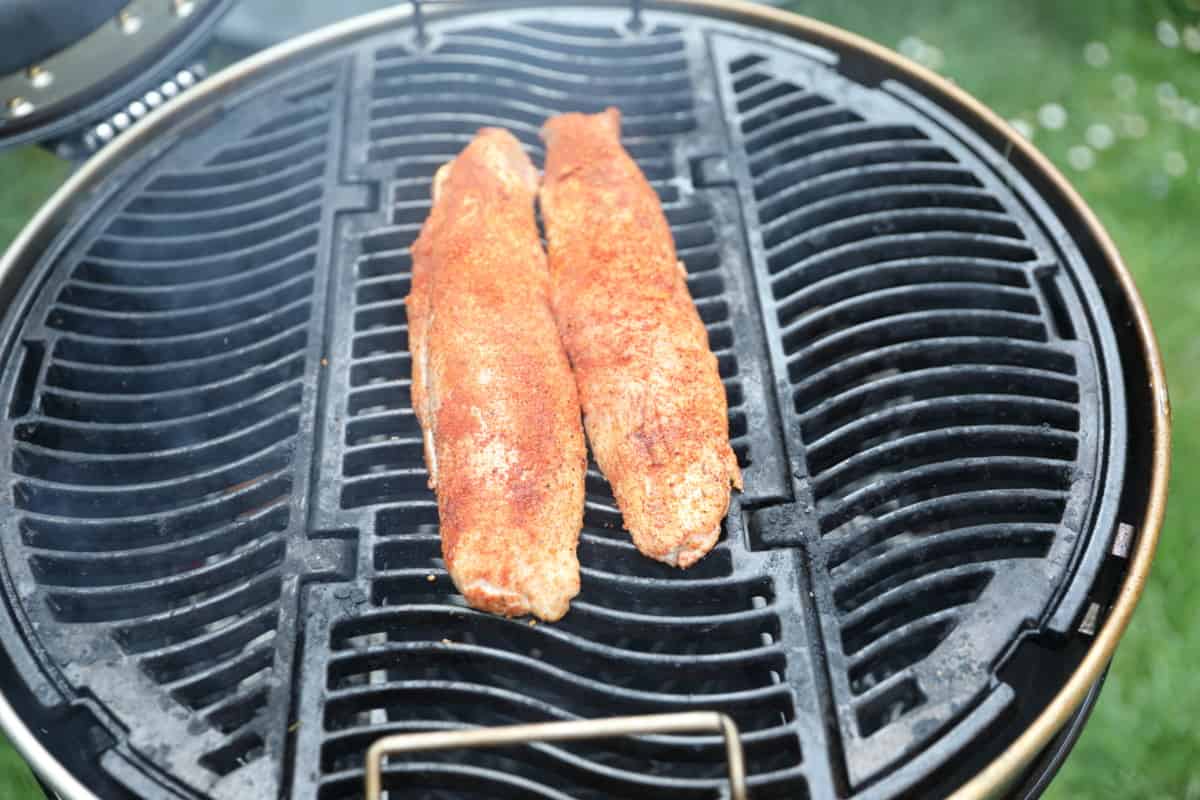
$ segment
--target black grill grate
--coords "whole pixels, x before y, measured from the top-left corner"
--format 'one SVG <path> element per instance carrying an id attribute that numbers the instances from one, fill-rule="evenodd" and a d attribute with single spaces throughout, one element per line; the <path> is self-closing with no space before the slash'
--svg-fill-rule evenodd
<path id="1" fill-rule="evenodd" d="M 782 649 L 773 643 L 769 580 L 735 577 L 730 546 L 724 545 L 699 568 L 685 574 L 647 561 L 628 542 L 608 486 L 595 467 L 588 472 L 585 529 L 580 550 L 584 595 L 563 623 L 535 630 L 464 611 L 441 562 L 434 501 L 426 486 L 420 434 L 408 402 L 410 367 L 402 299 L 409 290 L 412 242 L 429 211 L 429 186 L 436 169 L 463 148 L 480 125 L 502 125 L 517 133 L 539 164 L 544 154 L 537 130 L 547 116 L 577 107 L 577 88 L 597 85 L 590 109 L 619 105 L 625 113 L 629 147 L 664 200 L 696 303 L 708 327 L 730 397 L 732 433 L 744 464 L 750 459 L 745 406 L 714 212 L 705 198 L 682 196 L 671 140 L 697 128 L 683 39 L 676 28 L 657 27 L 636 44 L 618 37 L 612 27 L 572 27 L 569 32 L 518 25 L 506 29 L 468 28 L 446 34 L 431 54 L 390 46 L 374 53 L 366 115 L 367 161 L 392 203 L 381 210 L 383 226 L 367 228 L 358 238 L 347 402 L 341 507 L 389 507 L 376 515 L 370 603 L 380 607 L 365 630 L 357 618 L 348 626 L 359 634 L 349 638 L 334 627 L 332 658 L 324 724 L 336 733 L 321 745 L 322 797 L 354 797 L 360 790 L 362 756 L 373 735 L 429 723 L 509 722 L 716 707 L 735 713 L 748 733 L 750 768 L 758 773 L 786 770 L 772 783 L 786 785 L 800 756 L 787 724 L 793 701 L 778 676 L 786 669 Z M 698 744 L 669 740 L 647 746 L 550 747 L 528 762 L 505 755 L 473 756 L 480 774 L 502 783 L 505 774 L 539 775 L 541 788 L 605 777 L 586 797 L 638 796 L 648 790 L 670 790 L 684 796 L 711 796 L 723 773 L 718 739 Z M 440 770 L 434 775 L 403 780 L 442 781 Z M 705 637 L 718 625 L 723 635 Z"/>
<path id="2" fill-rule="evenodd" d="M 329 140 L 331 83 L 323 80 L 305 100 L 287 103 L 237 143 L 223 147 L 193 170 L 162 170 L 94 237 L 58 291 L 43 320 L 50 350 L 36 403 L 13 428 L 13 498 L 29 569 L 56 624 L 86 625 L 91 637 L 107 633 L 128 662 L 213 732 L 196 759 L 207 771 L 224 776 L 263 753 L 264 734 L 256 724 L 271 705 L 287 536 L 292 515 L 293 455 L 299 424 Z M 111 687 L 92 688 L 102 701 Z"/>
<path id="3" fill-rule="evenodd" d="M 958 628 L 984 618 L 992 632 L 1007 628 L 1011 637 L 1052 598 L 1054 579 L 1012 594 L 1020 562 L 1046 565 L 1056 544 L 1071 540 L 1079 522 L 1066 509 L 1080 487 L 1079 465 L 1095 463 L 1097 441 L 1080 436 L 1080 419 L 1098 416 L 1097 397 L 1079 389 L 1096 381 L 1090 362 L 1056 326 L 1051 304 L 1061 257 L 1019 210 L 1021 204 L 966 146 L 887 92 L 848 86 L 834 71 L 802 68 L 804 58 L 744 54 L 743 43 L 719 43 L 727 68 L 724 87 L 737 116 L 733 136 L 746 155 L 742 168 L 764 271 L 761 290 L 788 380 L 782 404 L 794 412 L 815 516 L 814 574 L 831 612 L 822 621 L 831 652 L 831 687 L 840 707 L 854 710 L 840 719 L 849 779 L 866 781 L 934 733 L 952 716 L 936 706 L 985 691 L 1006 639 L 980 647 Z M 933 653 L 970 644 L 973 651 L 958 659 L 952 676 Z M 903 737 L 887 736 L 889 725 L 904 719 L 913 724 Z M 926 734 L 915 732 L 921 719 L 929 720 Z"/>
<path id="4" fill-rule="evenodd" d="M 359 797 L 365 748 L 383 732 L 694 709 L 726 710 L 741 725 L 755 797 L 893 796 L 917 788 L 940 794 L 949 760 L 968 761 L 1026 709 L 1014 678 L 1025 638 L 1065 660 L 1113 525 L 1124 443 L 1122 386 L 1109 377 L 1113 338 L 1093 281 L 1069 234 L 1030 215 L 1042 202 L 1016 170 L 946 112 L 899 83 L 849 78 L 864 71 L 830 52 L 715 18 L 648 11 L 635 33 L 618 7 L 433 15 L 421 37 L 400 26 L 280 68 L 197 114 L 113 174 L 35 266 L 5 330 L 8 464 L 3 571 L 15 615 L 0 632 L 11 658 L 29 666 L 4 691 L 80 715 L 93 743 L 71 763 L 112 795 Z M 731 433 L 747 480 L 715 552 L 686 573 L 642 559 L 629 542 L 607 485 L 593 465 L 587 478 L 582 595 L 562 623 L 534 625 L 482 615 L 464 606 L 445 573 L 413 409 L 404 298 L 433 173 L 485 124 L 509 127 L 541 162 L 538 128 L 551 113 L 621 107 L 627 144 L 661 196 L 729 394 Z M 717 797 L 724 777 L 717 737 L 651 736 L 630 740 L 440 754 L 387 764 L 384 783 L 394 797 Z"/>

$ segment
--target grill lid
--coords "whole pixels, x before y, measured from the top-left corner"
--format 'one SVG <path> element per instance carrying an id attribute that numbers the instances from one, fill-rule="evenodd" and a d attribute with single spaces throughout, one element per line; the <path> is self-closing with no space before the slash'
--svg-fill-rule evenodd
<path id="1" fill-rule="evenodd" d="M 0 8 L 0 35 L 6 46 L 0 54 L 0 74 L 10 73 L 32 64 L 36 64 L 56 52 L 75 43 L 107 22 L 115 18 L 124 4 L 123 0 L 110 0 L 79 6 L 69 1 L 25 0 L 13 0 Z"/>
<path id="2" fill-rule="evenodd" d="M 6 44 L 0 56 L 0 147 L 54 140 L 61 156 L 81 159 L 191 82 L 194 74 L 175 82 L 175 71 L 188 65 L 184 62 L 206 43 L 213 27 L 234 0 L 91 0 L 81 4 L 70 0 L 5 2 L 0 10 L 0 41 Z M 86 142 L 86 127 L 108 125 Z"/>
<path id="3" fill-rule="evenodd" d="M 362 19 L 255 59 L 139 129 L 83 171 L 7 255 L 2 288 L 13 301 L 3 330 L 4 580 L 10 614 L 0 621 L 6 695 L 68 769 L 103 796 L 357 797 L 366 747 L 385 732 L 655 712 L 719 709 L 739 723 L 755 798 L 943 793 L 981 770 L 1027 727 L 1080 663 L 1127 567 L 1117 521 L 1138 522 L 1151 499 L 1152 436 L 1162 425 L 1123 273 L 1054 178 L 938 88 L 813 26 L 804 40 L 769 30 L 787 17 L 698 5 L 677 11 L 558 5 L 479 13 L 443 9 L 414 28 L 400 11 Z M 537 129 L 548 114 L 612 105 L 624 111 L 626 144 L 660 193 L 728 391 L 733 438 L 747 480 L 715 552 L 686 573 L 645 560 L 632 549 L 603 477 L 589 470 L 581 595 L 561 624 L 532 626 L 467 609 L 445 574 L 411 406 L 404 306 L 411 243 L 427 212 L 431 174 L 485 124 L 509 127 L 540 161 Z M 714 797 L 724 780 L 721 737 L 676 735 L 393 759 L 383 775 L 391 796 Z"/>

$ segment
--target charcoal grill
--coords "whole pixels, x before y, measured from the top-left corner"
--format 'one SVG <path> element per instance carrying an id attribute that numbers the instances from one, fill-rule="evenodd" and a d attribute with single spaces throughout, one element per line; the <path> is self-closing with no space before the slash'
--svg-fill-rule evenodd
<path id="1" fill-rule="evenodd" d="M 1150 565 L 1164 505 L 1169 410 L 1154 338 L 1128 272 L 1094 217 L 1051 166 L 991 113 L 944 81 L 859 38 L 779 11 L 726 2 L 422 4 L 355 19 L 279 46 L 235 66 L 152 114 L 79 170 L 28 225 L 2 262 L 3 534 L 2 725 L 51 788 L 65 797 L 361 797 L 366 749 L 382 735 L 653 713 L 722 712 L 737 726 L 753 798 L 984 795 L 1017 780 L 1095 685 L 1128 619 Z M 541 161 L 537 129 L 549 114 L 620 106 L 626 143 L 661 196 L 728 391 L 732 437 L 747 480 L 714 553 L 685 573 L 636 555 L 600 473 L 588 471 L 582 592 L 565 620 L 551 625 L 496 618 L 467 609 L 445 573 L 411 405 L 405 315 L 411 244 L 428 209 L 430 176 L 484 124 L 509 127 Z M 720 734 L 644 733 L 634 738 L 556 742 L 501 749 L 430 751 L 386 760 L 380 778 L 388 797 L 718 797 L 728 784 Z"/>

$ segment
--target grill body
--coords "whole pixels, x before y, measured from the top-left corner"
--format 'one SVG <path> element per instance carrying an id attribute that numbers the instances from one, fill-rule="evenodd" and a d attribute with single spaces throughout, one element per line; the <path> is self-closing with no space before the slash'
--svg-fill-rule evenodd
<path id="1" fill-rule="evenodd" d="M 886 62 L 821 39 L 800 40 L 720 9 L 648 9 L 632 19 L 627 5 L 513 6 L 494 11 L 427 11 L 419 26 L 398 12 L 312 39 L 151 121 L 144 134 L 88 168 L 91 193 L 43 220 L 9 255 L 5 279 L 3 472 L 6 695 L 23 716 L 83 746 L 53 756 L 104 796 L 339 798 L 361 794 L 363 752 L 381 734 L 432 728 L 698 709 L 723 710 L 740 723 L 754 797 L 878 797 L 945 792 L 977 773 L 1025 729 L 1080 664 L 1127 565 L 1114 533 L 1145 510 L 1151 488 L 1125 485 L 1130 466 L 1151 464 L 1151 409 L 1129 298 L 1089 230 L 1049 180 L 946 98 Z M 681 573 L 640 557 L 629 543 L 607 485 L 592 465 L 582 541 L 583 591 L 562 623 L 535 626 L 476 613 L 458 599 L 440 561 L 436 514 L 408 392 L 410 376 L 404 307 L 412 242 L 428 210 L 430 177 L 485 124 L 509 127 L 541 163 L 537 129 L 548 114 L 620 106 L 627 145 L 661 196 L 729 394 L 731 433 L 746 479 L 715 552 Z M 439 754 L 388 764 L 384 788 L 423 797 L 718 797 L 724 771 L 720 737 L 648 736 L 634 740 Z"/>

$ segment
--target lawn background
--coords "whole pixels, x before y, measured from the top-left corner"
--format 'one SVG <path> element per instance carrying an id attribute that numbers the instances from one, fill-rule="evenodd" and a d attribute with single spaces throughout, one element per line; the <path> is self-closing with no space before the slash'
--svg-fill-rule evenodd
<path id="1" fill-rule="evenodd" d="M 858 32 L 894 48 L 910 36 L 941 53 L 940 71 L 1005 116 L 1035 124 L 1039 107 L 1056 102 L 1067 111 L 1067 123 L 1057 131 L 1036 127 L 1034 141 L 1077 186 L 1116 240 L 1147 302 L 1166 358 L 1175 416 L 1173 489 L 1158 558 L 1138 611 L 1116 657 L 1109 679 L 1086 731 L 1047 796 L 1055 800 L 1083 797 L 1200 799 L 1200 667 L 1200 627 L 1197 623 L 1200 559 L 1189 520 L 1198 518 L 1200 495 L 1184 494 L 1200 466 L 1200 430 L 1194 422 L 1200 401 L 1200 279 L 1195 232 L 1200 211 L 1200 131 L 1170 116 L 1188 106 L 1175 101 L 1164 109 L 1159 94 L 1200 102 L 1200 52 L 1161 43 L 1159 21 L 1168 20 L 1177 32 L 1200 23 L 1200 0 L 857 0 L 807 0 L 789 3 L 794 10 Z M 0 248 L 4 248 L 67 172 L 62 163 L 33 147 L 0 154 Z M 1071 166 L 1070 149 L 1084 144 L 1088 125 L 1103 124 L 1117 131 L 1135 113 L 1148 123 L 1142 138 L 1120 136 L 1109 149 L 1095 151 L 1095 165 L 1084 171 Z M 0 799 L 40 798 L 37 787 L 18 756 L 0 742 Z M 1104 42 L 1111 59 L 1098 68 L 1083 60 L 1088 42 Z M 1136 95 L 1118 95 L 1113 80 L 1119 73 L 1133 78 Z"/>

